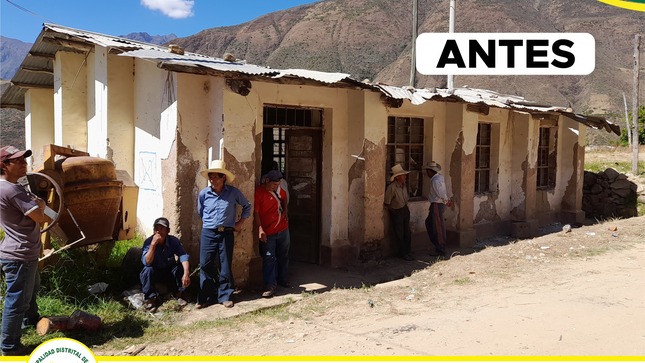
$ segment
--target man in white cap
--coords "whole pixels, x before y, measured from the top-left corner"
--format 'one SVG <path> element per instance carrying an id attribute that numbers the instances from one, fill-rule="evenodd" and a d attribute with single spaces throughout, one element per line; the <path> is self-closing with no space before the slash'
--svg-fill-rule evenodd
<path id="1" fill-rule="evenodd" d="M 411 253 L 410 211 L 407 205 L 409 198 L 409 193 L 406 182 L 407 175 L 409 171 L 404 170 L 401 164 L 397 164 L 391 168 L 392 174 L 390 178 L 390 183 L 386 189 L 384 201 L 384 206 L 388 209 L 395 238 L 395 244 L 397 256 L 407 261 L 413 260 Z"/>
<path id="2" fill-rule="evenodd" d="M 219 302 L 225 307 L 230 308 L 234 306 L 232 295 L 234 291 L 234 284 L 232 272 L 232 265 L 234 238 L 234 232 L 239 232 L 243 223 L 251 216 L 252 208 L 251 204 L 240 190 L 228 184 L 234 180 L 235 176 L 227 170 L 223 160 L 213 160 L 210 168 L 200 171 L 201 175 L 209 180 L 210 185 L 199 192 L 197 203 L 197 211 L 203 222 L 200 243 L 200 288 L 197 300 L 196 308 L 200 309 Z M 240 219 L 236 221 L 237 215 L 237 205 L 242 206 L 242 213 Z M 214 263 L 217 257 L 219 264 Z M 215 267 L 219 266 L 219 270 Z"/>
<path id="3" fill-rule="evenodd" d="M 159 294 L 155 287 L 156 283 L 163 283 L 167 285 L 171 288 L 175 288 L 178 293 L 178 303 L 185 306 L 185 302 L 181 297 L 182 293 L 190 284 L 190 279 L 189 256 L 178 238 L 169 234 L 170 230 L 170 225 L 168 219 L 164 217 L 159 217 L 154 221 L 153 226 L 154 234 L 146 239 L 143 244 L 141 260 L 143 264 L 143 268 L 140 274 L 142 289 L 146 302 L 145 306 L 146 310 L 155 310 L 159 301 Z"/>
<path id="4" fill-rule="evenodd" d="M 17 180 L 27 175 L 27 163 L 26 158 L 32 155 L 31 150 L 20 150 L 12 146 L 0 147 L 0 226 L 4 232 L 4 236 L 0 243 L 0 261 L 6 284 L 2 317 L 1 340 L 0 344 L 3 355 L 24 355 L 28 354 L 26 346 L 21 345 L 22 325 L 35 325 L 39 317 L 36 298 L 40 283 L 38 268 L 38 260 L 41 252 L 40 229 L 40 223 L 47 221 L 44 214 L 45 202 L 41 199 L 30 196 L 22 185 Z"/>
<path id="5" fill-rule="evenodd" d="M 448 198 L 444 178 L 440 173 L 442 167 L 437 163 L 432 161 L 425 166 L 427 176 L 430 177 L 431 184 L 430 187 L 429 200 L 430 204 L 428 216 L 425 221 L 426 228 L 431 242 L 435 248 L 434 256 L 446 257 L 445 247 L 447 238 L 444 217 L 443 218 L 445 206 L 452 207 L 452 200 Z"/>

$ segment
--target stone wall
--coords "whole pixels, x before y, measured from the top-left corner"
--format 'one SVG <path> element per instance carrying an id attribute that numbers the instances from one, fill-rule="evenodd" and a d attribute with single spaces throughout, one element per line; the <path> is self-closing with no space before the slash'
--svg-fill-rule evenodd
<path id="1" fill-rule="evenodd" d="M 605 219 L 608 218 L 627 218 L 637 216 L 637 184 L 631 182 L 625 174 L 622 174 L 611 168 L 607 168 L 604 172 L 595 173 L 587 171 L 584 172 L 583 203 L 582 208 L 585 212 L 587 218 Z"/>

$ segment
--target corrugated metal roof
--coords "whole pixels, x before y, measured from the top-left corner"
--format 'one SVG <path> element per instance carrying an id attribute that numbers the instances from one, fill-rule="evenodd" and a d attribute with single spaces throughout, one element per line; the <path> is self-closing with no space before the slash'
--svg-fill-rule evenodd
<path id="1" fill-rule="evenodd" d="M 564 115 L 588 126 L 598 129 L 604 129 L 609 132 L 613 132 L 620 135 L 620 127 L 607 121 L 604 117 L 584 115 L 574 113 L 572 109 L 568 107 L 563 107 L 551 106 L 529 101 L 520 96 L 502 94 L 489 90 L 465 88 L 447 89 L 416 89 L 409 87 L 398 87 L 380 84 L 375 84 L 375 86 L 388 96 L 397 99 L 406 99 L 415 105 L 420 105 L 427 101 L 443 99 L 456 101 L 460 101 L 473 104 L 484 104 L 491 107 L 510 109 L 531 113 L 555 113 Z"/>
<path id="2" fill-rule="evenodd" d="M 223 72 L 237 72 L 252 75 L 260 75 L 273 76 L 280 72 L 269 68 L 240 62 L 230 62 L 222 59 L 204 56 L 199 54 L 187 53 L 183 55 L 170 53 L 166 50 L 145 50 L 141 49 L 122 53 L 118 56 L 124 56 L 144 59 L 156 62 L 160 68 L 173 68 L 170 66 L 176 66 L 193 67 L 197 68 L 202 67 Z"/>
<path id="3" fill-rule="evenodd" d="M 292 77 L 309 79 L 325 83 L 336 83 L 351 78 L 350 74 L 338 73 L 332 73 L 301 69 L 287 69 L 285 70 L 280 70 L 278 75 L 277 75 L 272 78 L 288 77 Z"/>
<path id="4" fill-rule="evenodd" d="M 274 79 L 289 78 L 323 83 L 338 87 L 353 87 L 378 91 L 391 98 L 402 100 L 406 99 L 416 106 L 430 100 L 449 100 L 516 110 L 531 113 L 541 112 L 558 113 L 595 128 L 601 128 L 620 134 L 619 127 L 608 122 L 602 117 L 575 114 L 570 108 L 556 107 L 530 102 L 519 96 L 501 94 L 488 90 L 464 88 L 452 89 L 417 89 L 410 87 L 400 87 L 362 82 L 352 79 L 349 74 L 324 72 L 300 69 L 291 69 L 281 70 L 249 64 L 243 61 L 227 61 L 194 53 L 175 54 L 170 52 L 169 48 L 108 35 L 71 28 L 53 24 L 44 24 L 42 31 L 12 80 L 12 84 L 2 95 L 0 101 L 2 107 L 10 107 L 24 110 L 24 94 L 28 88 L 54 88 L 53 61 L 57 52 L 62 50 L 83 53 L 90 53 L 95 45 L 107 47 L 111 53 L 148 60 L 156 63 L 160 68 L 178 72 L 205 74 L 233 72 L 242 75 L 263 77 L 267 80 Z"/>

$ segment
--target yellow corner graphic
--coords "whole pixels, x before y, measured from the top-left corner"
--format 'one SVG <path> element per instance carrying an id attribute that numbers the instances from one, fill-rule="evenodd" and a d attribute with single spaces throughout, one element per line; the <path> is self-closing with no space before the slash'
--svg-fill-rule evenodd
<path id="1" fill-rule="evenodd" d="M 609 5 L 626 9 L 631 10 L 645 12 L 645 0 L 597 0 L 603 3 L 605 3 Z"/>

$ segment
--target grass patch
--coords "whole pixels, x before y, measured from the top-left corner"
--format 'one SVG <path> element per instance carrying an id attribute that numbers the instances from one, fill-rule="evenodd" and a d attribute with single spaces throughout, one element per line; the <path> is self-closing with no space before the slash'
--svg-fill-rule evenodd
<path id="1" fill-rule="evenodd" d="M 464 285 L 472 283 L 474 281 L 469 277 L 467 276 L 462 278 L 456 279 L 455 278 L 454 283 L 458 285 Z"/>
<path id="2" fill-rule="evenodd" d="M 89 346 L 101 345 L 116 340 L 143 337 L 154 324 L 149 315 L 142 311 L 133 310 L 126 304 L 120 294 L 126 288 L 122 268 L 123 258 L 131 247 L 140 247 L 144 244 L 142 236 L 129 240 L 117 241 L 106 258 L 100 247 L 91 246 L 72 249 L 64 251 L 47 260 L 47 263 L 40 272 L 41 284 L 37 300 L 40 316 L 70 316 L 76 309 L 101 317 L 104 327 L 98 332 L 76 331 L 57 332 L 43 336 L 37 335 L 34 328 L 26 329 L 23 333 L 22 343 L 33 348 L 47 340 L 58 337 L 67 337 L 79 340 Z M 98 295 L 91 295 L 87 286 L 103 281 L 108 284 L 107 291 Z M 3 296 L 7 286 L 3 283 L 0 287 L 0 292 Z M 1 310 L 4 302 L 0 302 Z"/>
<path id="3" fill-rule="evenodd" d="M 631 173 L 632 168 L 632 164 L 631 160 L 621 161 L 613 161 L 591 160 L 585 160 L 585 165 L 584 169 L 588 171 L 596 173 L 602 172 L 609 168 L 614 169 L 620 173 L 626 174 L 627 173 Z M 638 167 L 639 175 L 645 175 L 645 162 L 639 160 Z"/>

